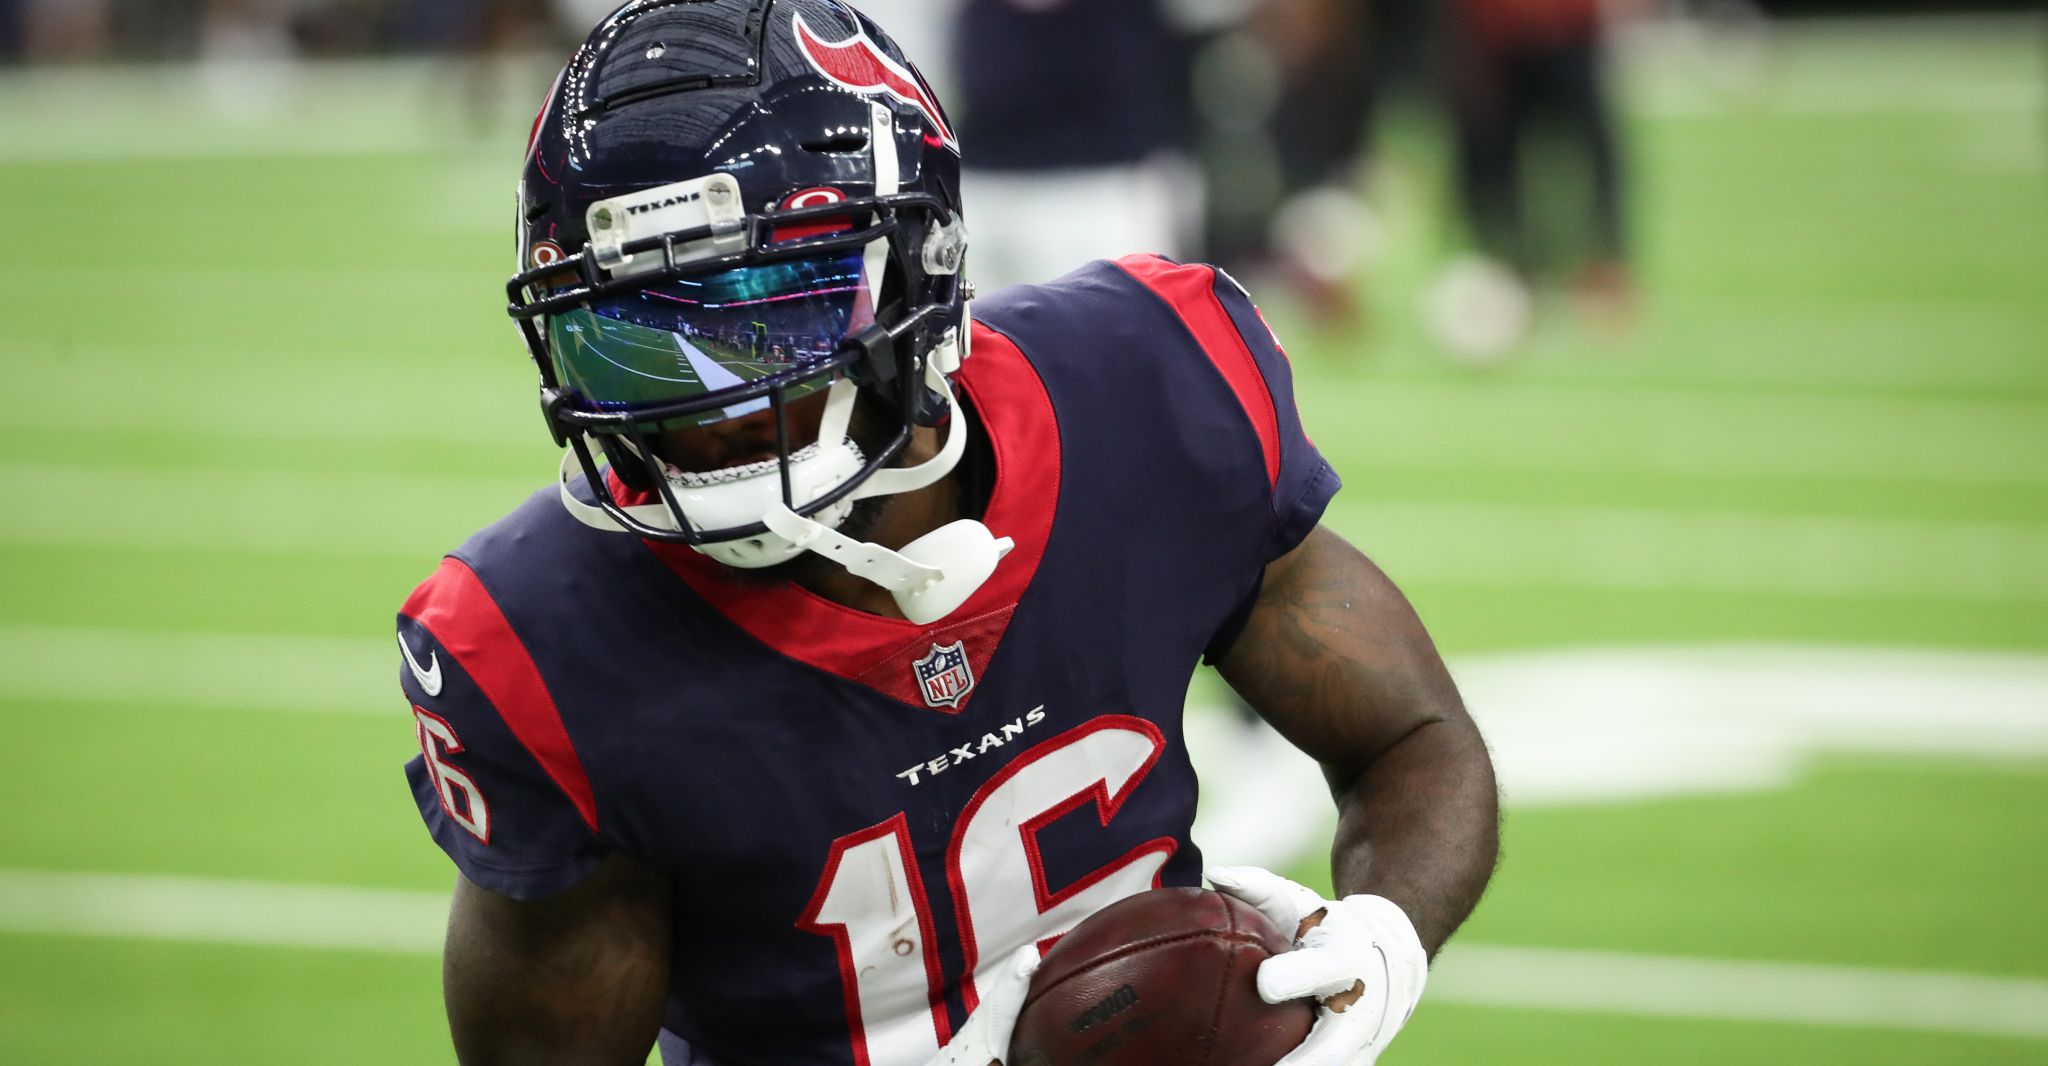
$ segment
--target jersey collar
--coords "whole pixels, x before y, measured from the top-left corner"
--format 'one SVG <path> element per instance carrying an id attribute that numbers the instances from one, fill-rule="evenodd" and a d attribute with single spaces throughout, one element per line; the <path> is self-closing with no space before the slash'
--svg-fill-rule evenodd
<path id="1" fill-rule="evenodd" d="M 973 355 L 955 377 L 973 404 L 994 454 L 994 479 L 984 521 L 997 536 L 1011 536 L 1016 545 L 987 582 L 956 612 L 926 627 L 842 606 L 792 582 L 766 587 L 739 582 L 725 567 L 684 545 L 650 540 L 643 541 L 691 590 L 749 635 L 783 655 L 918 707 L 928 706 L 911 665 L 933 650 L 962 641 L 973 676 L 980 679 L 1044 556 L 1054 521 L 1060 482 L 1060 437 L 1051 399 L 1032 364 L 1009 338 L 978 322 L 974 324 Z M 972 697 L 972 692 L 952 705 L 932 708 L 943 713 L 958 713 Z"/>

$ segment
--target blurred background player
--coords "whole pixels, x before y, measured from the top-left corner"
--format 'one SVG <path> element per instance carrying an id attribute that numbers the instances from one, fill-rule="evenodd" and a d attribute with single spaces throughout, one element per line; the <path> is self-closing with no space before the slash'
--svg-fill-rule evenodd
<path id="1" fill-rule="evenodd" d="M 1210 44 L 1198 64 L 1195 93 L 1200 106 L 1203 166 L 1211 187 L 1232 189 L 1231 195 L 1212 197 L 1207 217 L 1207 253 L 1264 287 L 1280 283 L 1292 288 L 1308 310 L 1334 325 L 1357 326 L 1361 311 L 1353 286 L 1375 243 L 1377 226 L 1362 196 L 1377 101 L 1385 67 L 1380 28 L 1388 13 L 1387 0 L 1268 0 L 1253 6 L 1233 29 Z"/>
<path id="2" fill-rule="evenodd" d="M 1356 315 L 1348 284 L 1367 256 L 1374 223 L 1359 192 L 1376 84 L 1384 68 L 1406 69 L 1367 28 L 1379 19 L 1404 27 L 1414 0 L 1306 0 L 1300 3 L 1251 0 L 963 0 L 958 6 L 924 5 L 949 24 L 950 63 L 938 80 L 959 101 L 960 123 L 972 141 L 965 180 L 979 194 L 1045 207 L 978 221 L 976 279 L 983 289 L 1056 276 L 1084 262 L 1143 249 L 1178 257 L 1205 258 L 1302 294 L 1308 306 L 1336 322 L 1352 323 Z M 903 0 L 883 0 L 881 11 L 920 6 Z"/>
<path id="3" fill-rule="evenodd" d="M 962 132 L 964 193 L 975 202 L 1003 206 L 976 214 L 970 276 L 982 292 L 1059 277 L 1093 260 L 1147 251 L 1178 258 L 1214 258 L 1260 271 L 1262 282 L 1299 286 L 1313 304 L 1328 307 L 1355 265 L 1356 196 L 1321 188 L 1346 182 L 1363 136 L 1363 26 L 1334 36 L 1323 23 L 1345 10 L 1342 0 L 1315 0 L 1316 11 L 1298 15 L 1285 3 L 1248 13 L 1242 0 L 962 0 L 947 22 L 951 61 L 942 77 Z M 1200 838 L 1213 854 L 1256 865 L 1282 862 L 1326 831 L 1324 792 L 1299 754 L 1243 704 L 1222 693 L 1215 705 L 1197 705 L 1198 758 L 1206 792 Z M 1228 113 L 1224 98 L 1271 97 L 1273 71 L 1287 71 L 1285 102 L 1270 115 L 1280 146 L 1235 144 L 1212 136 L 1216 117 L 1196 114 L 1192 64 L 1251 40 L 1238 32 L 1247 21 L 1281 27 L 1275 35 L 1293 49 L 1279 63 L 1245 68 L 1212 63 L 1212 97 Z M 1274 215 L 1292 192 L 1294 240 L 1278 258 L 1301 268 L 1275 277 L 1263 269 Z M 908 14 L 901 0 L 877 8 Z"/>
<path id="4" fill-rule="evenodd" d="M 69 60 L 93 59 L 102 56 L 108 48 L 112 34 L 113 6 L 108 0 L 13 0 L 9 21 L 17 25 L 23 53 L 34 58 Z"/>
<path id="5" fill-rule="evenodd" d="M 1626 327 L 1634 306 L 1634 284 L 1629 264 L 1623 154 L 1606 68 L 1606 21 L 1624 6 L 1614 0 L 1453 0 L 1444 10 L 1444 76 L 1454 135 L 1454 175 L 1459 207 L 1476 257 L 1461 258 L 1446 270 L 1433 298 L 1432 318 L 1440 340 L 1455 354 L 1482 359 L 1505 355 L 1522 342 L 1531 321 L 1528 287 L 1549 270 L 1567 271 L 1575 298 L 1591 325 L 1611 331 Z"/>
<path id="6" fill-rule="evenodd" d="M 1020 282 L 1049 280 L 1091 260 L 1146 250 L 1180 258 L 1196 248 L 1203 192 L 1191 158 L 1192 122 L 1187 84 L 1189 38 L 1163 0 L 962 0 L 951 22 L 951 91 L 966 142 L 963 182 L 969 199 L 1006 207 L 976 216 L 974 280 L 982 292 Z"/>
<path id="7" fill-rule="evenodd" d="M 201 19 L 199 49 L 203 82 L 210 104 L 216 113 L 247 119 L 274 114 L 289 105 L 289 90 L 297 78 L 296 56 L 299 50 L 290 25 L 294 7 L 289 0 L 207 0 Z"/>
<path id="8" fill-rule="evenodd" d="M 590 24 L 614 6 L 607 0 L 603 8 L 575 0 L 408 0 L 396 13 L 398 37 L 454 52 L 461 60 L 446 71 L 448 83 L 441 95 L 458 109 L 459 120 L 479 135 L 498 129 L 502 120 L 515 113 L 530 113 L 531 83 L 545 77 L 530 60 L 534 53 L 563 46 L 572 36 L 566 27 Z"/>
<path id="9" fill-rule="evenodd" d="M 26 50 L 25 34 L 26 26 L 24 14 L 20 0 L 0 0 L 0 62 L 11 62 L 19 60 Z"/>

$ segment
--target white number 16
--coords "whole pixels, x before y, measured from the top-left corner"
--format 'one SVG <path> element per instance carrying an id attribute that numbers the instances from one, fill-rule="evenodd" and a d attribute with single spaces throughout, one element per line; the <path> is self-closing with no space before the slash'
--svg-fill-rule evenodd
<path id="1" fill-rule="evenodd" d="M 972 796 L 954 826 L 946 857 L 947 876 L 965 957 L 962 992 L 968 1011 L 977 1005 L 975 974 L 1000 962 L 1014 946 L 1057 938 L 1103 905 L 1159 885 L 1160 871 L 1177 846 L 1172 837 L 1150 839 L 1056 892 L 1047 884 L 1037 836 L 1042 827 L 1090 802 L 1105 829 L 1166 746 L 1157 726 L 1140 718 L 1112 714 L 1095 719 L 1023 752 Z M 835 941 L 855 1059 L 859 1066 L 919 1066 L 951 1036 L 933 920 L 903 812 L 875 826 L 837 839 L 799 927 Z"/>

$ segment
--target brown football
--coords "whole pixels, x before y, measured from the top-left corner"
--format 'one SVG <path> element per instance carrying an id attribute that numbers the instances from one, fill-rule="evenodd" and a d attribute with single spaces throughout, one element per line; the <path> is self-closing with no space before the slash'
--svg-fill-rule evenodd
<path id="1" fill-rule="evenodd" d="M 1266 957 L 1292 948 L 1291 931 L 1284 933 L 1252 907 L 1226 895 L 1198 888 L 1169 888 L 1140 893 L 1103 908 L 1065 935 L 1045 956 L 1033 977 L 1013 1035 L 1008 1066 L 1269 1066 L 1305 1039 L 1314 1018 L 1312 1000 L 1267 1005 L 1256 991 L 1255 971 Z"/>

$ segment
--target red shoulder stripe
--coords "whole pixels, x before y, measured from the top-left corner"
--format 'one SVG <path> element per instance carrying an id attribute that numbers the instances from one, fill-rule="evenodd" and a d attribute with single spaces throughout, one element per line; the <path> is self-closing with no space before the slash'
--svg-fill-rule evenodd
<path id="1" fill-rule="evenodd" d="M 1204 265 L 1182 265 L 1151 255 L 1130 255 L 1116 261 L 1116 265 L 1160 297 L 1178 315 L 1231 388 L 1250 421 L 1262 450 L 1270 485 L 1277 485 L 1281 463 L 1279 423 L 1272 395 L 1254 357 L 1215 292 L 1216 270 Z"/>
<path id="2" fill-rule="evenodd" d="M 530 653 L 480 580 L 467 565 L 452 557 L 444 559 L 435 574 L 409 597 L 400 612 L 427 627 L 441 647 L 474 680 L 520 742 L 568 798 L 593 832 L 598 829 L 594 794 L 556 706 Z"/>

